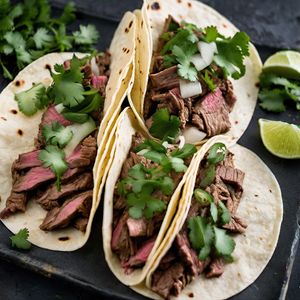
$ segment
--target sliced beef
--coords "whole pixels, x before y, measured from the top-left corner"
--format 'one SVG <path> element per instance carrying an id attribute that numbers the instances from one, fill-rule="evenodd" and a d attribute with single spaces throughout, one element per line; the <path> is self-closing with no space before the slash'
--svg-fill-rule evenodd
<path id="1" fill-rule="evenodd" d="M 180 88 L 175 88 L 169 91 L 171 97 L 171 101 L 175 104 L 178 110 L 179 114 L 179 118 L 181 122 L 180 128 L 184 129 L 189 119 L 189 110 L 186 106 L 185 108 L 185 102 L 181 96 L 179 89 Z"/>
<path id="2" fill-rule="evenodd" d="M 232 216 L 231 219 L 230 223 L 223 225 L 223 229 L 224 228 L 232 232 L 237 233 L 244 233 L 247 227 L 247 225 L 245 221 L 244 221 L 240 218 L 236 216 Z"/>
<path id="3" fill-rule="evenodd" d="M 122 267 L 126 269 L 136 266 L 140 266 L 145 264 L 152 249 L 155 243 L 155 241 L 156 237 L 153 238 L 145 242 L 137 251 L 135 255 L 130 258 L 127 262 L 122 264 Z"/>
<path id="4" fill-rule="evenodd" d="M 169 268 L 165 271 L 161 271 L 158 269 L 153 273 L 152 278 L 152 284 L 151 289 L 165 299 L 170 299 L 168 298 L 172 295 L 178 296 L 179 292 L 178 290 L 178 286 L 182 286 L 186 284 L 186 279 L 184 275 L 184 267 L 182 263 L 178 262 L 173 264 L 172 264 L 170 268 Z"/>
<path id="5" fill-rule="evenodd" d="M 72 123 L 72 122 L 66 119 L 59 113 L 57 111 L 55 107 L 56 106 L 49 106 L 47 110 L 43 114 L 41 122 L 40 127 L 42 127 L 51 123 L 55 121 L 59 122 L 61 125 L 66 126 L 71 125 Z"/>
<path id="6" fill-rule="evenodd" d="M 165 255 L 161 260 L 158 267 L 160 271 L 161 270 L 167 270 L 172 264 L 176 262 L 177 257 L 175 253 L 174 253 L 175 251 L 171 248 Z"/>
<path id="7" fill-rule="evenodd" d="M 100 53 L 102 54 L 96 56 L 96 62 L 98 66 L 99 70 L 99 75 L 104 75 L 109 76 L 110 74 L 110 68 L 111 56 L 109 52 L 107 51 L 103 53 Z"/>
<path id="8" fill-rule="evenodd" d="M 3 219 L 7 218 L 11 215 L 18 211 L 26 212 L 25 211 L 26 207 L 27 199 L 26 193 L 17 193 L 13 191 L 12 191 L 9 197 L 7 198 L 6 203 L 6 207 L 2 210 L 0 214 L 0 218 Z"/>
<path id="9" fill-rule="evenodd" d="M 172 66 L 172 67 L 165 69 L 164 70 L 154 74 L 151 74 L 150 77 L 153 87 L 153 88 L 158 89 L 163 89 L 161 88 L 170 89 L 177 87 L 179 87 L 179 77 L 177 73 L 177 66 Z"/>
<path id="10" fill-rule="evenodd" d="M 221 258 L 217 258 L 213 260 L 209 266 L 209 271 L 206 275 L 207 278 L 217 277 L 221 276 L 224 272 L 224 260 Z"/>
<path id="11" fill-rule="evenodd" d="M 197 114 L 193 114 L 192 117 L 191 123 L 197 127 L 200 131 L 205 131 L 205 125 L 203 120 L 201 116 Z"/>
<path id="12" fill-rule="evenodd" d="M 216 174 L 226 183 L 231 185 L 235 187 L 236 190 L 241 191 L 243 190 L 243 187 L 242 187 L 245 174 L 244 172 L 238 169 L 231 167 L 227 167 L 223 165 L 219 165 L 216 169 Z"/>
<path id="13" fill-rule="evenodd" d="M 231 112 L 236 102 L 236 97 L 234 93 L 233 86 L 231 81 L 227 79 L 228 80 L 223 80 L 221 84 L 220 85 L 220 90 L 221 90 L 227 106 L 229 112 Z"/>
<path id="14" fill-rule="evenodd" d="M 97 143 L 95 138 L 91 136 L 86 137 L 82 142 L 73 152 L 67 159 L 68 166 L 71 168 L 85 167 L 89 166 L 93 164 L 95 160 L 97 152 Z"/>
<path id="15" fill-rule="evenodd" d="M 234 154 L 230 152 L 227 152 L 227 154 L 223 161 L 219 163 L 221 164 L 219 165 L 224 165 L 226 167 L 230 167 L 234 168 L 234 164 L 233 157 L 234 159 Z"/>
<path id="16" fill-rule="evenodd" d="M 40 227 L 40 229 L 47 231 L 63 228 L 67 227 L 75 216 L 84 210 L 86 213 L 86 210 L 91 208 L 93 192 L 91 191 L 87 191 L 73 197 L 64 203 L 62 207 L 56 207 L 49 211 Z"/>
<path id="17" fill-rule="evenodd" d="M 74 222 L 73 226 L 77 229 L 83 232 L 87 231 L 86 230 L 86 229 L 88 222 L 89 219 L 86 217 L 79 217 L 81 218 L 77 218 Z"/>
<path id="18" fill-rule="evenodd" d="M 44 209 L 49 210 L 55 207 L 59 207 L 59 200 L 65 197 L 80 191 L 91 189 L 93 186 L 93 176 L 91 172 L 86 172 L 81 174 L 73 180 L 61 185 L 61 189 L 62 190 L 58 191 L 56 185 L 52 184 L 45 190 L 39 193 L 41 196 L 36 200 Z"/>
<path id="19" fill-rule="evenodd" d="M 208 137 L 214 136 L 223 133 L 227 132 L 231 126 L 229 118 L 229 113 L 226 107 L 225 102 L 220 89 L 218 87 L 215 92 L 208 93 L 202 100 L 197 101 L 193 109 L 194 113 L 199 115 L 203 119 Z"/>
<path id="20" fill-rule="evenodd" d="M 12 166 L 12 170 L 16 170 L 19 171 L 28 168 L 30 168 L 43 165 L 42 164 L 42 163 L 38 158 L 39 152 L 41 151 L 37 150 L 35 150 L 25 153 L 19 155 L 18 159 L 15 160 Z"/>
<path id="21" fill-rule="evenodd" d="M 106 84 L 108 80 L 108 77 L 104 75 L 98 75 L 100 76 L 95 75 L 92 75 L 91 78 L 91 84 L 93 88 L 99 90 L 99 91 L 103 98 L 104 96 L 105 98 L 105 94 Z"/>

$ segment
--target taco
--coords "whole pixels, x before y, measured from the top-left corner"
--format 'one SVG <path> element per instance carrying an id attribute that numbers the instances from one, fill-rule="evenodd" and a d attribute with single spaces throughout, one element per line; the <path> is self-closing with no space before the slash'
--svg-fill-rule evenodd
<path id="1" fill-rule="evenodd" d="M 255 154 L 243 147 L 238 145 L 231 147 L 227 139 L 223 137 L 215 137 L 205 144 L 197 154 L 196 165 L 194 175 L 190 177 L 185 186 L 177 214 L 174 218 L 162 243 L 158 250 L 158 254 L 144 282 L 132 289 L 153 299 L 188 299 L 192 296 L 196 299 L 225 299 L 238 293 L 254 282 L 266 266 L 272 255 L 276 246 L 280 230 L 283 212 L 281 193 L 280 188 L 273 174 L 268 168 Z"/>
<path id="2" fill-rule="evenodd" d="M 127 285 L 137 284 L 143 280 L 147 274 L 166 231 L 177 209 L 177 205 L 181 194 L 184 183 L 187 179 L 193 167 L 193 155 L 196 151 L 195 145 L 188 144 L 171 145 L 165 142 L 159 143 L 150 138 L 140 129 L 138 122 L 131 109 L 126 109 L 120 116 L 115 134 L 116 140 L 113 152 L 113 162 L 109 171 L 105 187 L 103 221 L 103 246 L 106 260 L 114 275 L 123 283 Z"/>
<path id="3" fill-rule="evenodd" d="M 136 32 L 136 16 L 131 13 L 126 13 L 119 25 L 108 51 L 97 55 L 90 56 L 78 53 L 55 53 L 46 55 L 27 66 L 1 93 L 0 122 L 0 148 L 1 154 L 0 177 L 1 190 L 0 217 L 5 226 L 14 233 L 25 227 L 29 230 L 29 241 L 38 246 L 52 250 L 71 251 L 82 247 L 89 237 L 93 218 L 99 202 L 102 189 L 111 159 L 110 152 L 113 142 L 112 131 L 123 101 L 133 82 L 134 39 Z"/>
<path id="4" fill-rule="evenodd" d="M 177 131 L 172 133 L 169 139 L 175 139 L 180 135 L 184 135 L 187 142 L 199 144 L 218 134 L 225 134 L 237 141 L 247 127 L 253 114 L 257 99 L 258 89 L 257 84 L 259 75 L 261 71 L 261 60 L 254 46 L 249 41 L 247 33 L 241 32 L 225 18 L 211 8 L 197 1 L 184 0 L 180 1 L 174 0 L 162 1 L 146 0 L 138 17 L 137 53 L 136 60 L 137 67 L 135 83 L 131 95 L 131 105 L 139 120 L 154 138 L 163 139 L 164 133 L 158 129 L 176 123 Z"/>

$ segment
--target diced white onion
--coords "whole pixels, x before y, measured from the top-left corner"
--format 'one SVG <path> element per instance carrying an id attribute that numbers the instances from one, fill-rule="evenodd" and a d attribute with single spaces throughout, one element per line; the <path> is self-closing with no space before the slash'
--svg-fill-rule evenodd
<path id="1" fill-rule="evenodd" d="M 180 85 L 180 91 L 182 98 L 187 98 L 192 97 L 198 95 L 202 93 L 202 89 L 201 85 L 199 81 L 192 82 L 187 80 L 180 79 L 179 83 Z"/>
<path id="2" fill-rule="evenodd" d="M 143 155 L 148 152 L 149 152 L 149 149 L 143 149 L 138 152 L 136 153 L 139 155 Z"/>
<path id="3" fill-rule="evenodd" d="M 201 131 L 195 127 L 186 127 L 184 131 L 183 130 L 183 135 L 185 139 L 185 142 L 188 143 L 196 144 L 198 143 L 205 138 L 207 134 L 206 133 Z"/>
<path id="4" fill-rule="evenodd" d="M 60 104 L 56 105 L 55 108 L 58 113 L 61 113 L 65 107 L 64 106 L 61 102 Z"/>
<path id="5" fill-rule="evenodd" d="M 200 54 L 196 54 L 191 57 L 191 61 L 194 65 L 198 72 L 199 71 L 200 71 L 206 68 L 209 64 L 202 58 Z"/>
<path id="6" fill-rule="evenodd" d="M 182 149 L 185 144 L 185 139 L 183 135 L 179 136 L 179 142 L 178 149 Z"/>
<path id="7" fill-rule="evenodd" d="M 95 57 L 94 56 L 91 60 L 91 69 L 93 74 L 97 76 L 99 75 L 99 69 L 97 64 L 96 61 Z"/>
<path id="8" fill-rule="evenodd" d="M 198 44 L 198 48 L 200 52 L 201 56 L 205 62 L 209 65 L 212 63 L 214 56 L 215 53 L 217 53 L 217 50 L 216 43 L 212 42 L 213 43 L 208 43 L 201 41 Z"/>

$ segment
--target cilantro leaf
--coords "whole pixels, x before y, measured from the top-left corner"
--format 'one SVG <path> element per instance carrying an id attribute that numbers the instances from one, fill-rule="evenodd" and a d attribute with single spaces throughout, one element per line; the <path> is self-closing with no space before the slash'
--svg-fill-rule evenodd
<path id="1" fill-rule="evenodd" d="M 49 99 L 46 95 L 46 89 L 41 82 L 38 84 L 34 85 L 28 90 L 19 93 L 15 95 L 15 99 L 18 103 L 19 110 L 27 116 L 31 116 L 35 114 L 36 113 L 38 109 L 42 109 L 48 105 L 49 103 Z"/>
<path id="2" fill-rule="evenodd" d="M 218 202 L 218 206 L 221 212 L 221 218 L 222 224 L 227 224 L 229 223 L 231 219 L 231 215 L 229 211 L 223 202 L 219 200 Z"/>
<path id="3" fill-rule="evenodd" d="M 235 242 L 231 237 L 226 234 L 226 230 L 217 228 L 216 226 L 213 226 L 214 234 L 215 234 L 214 245 L 218 254 L 228 256 L 226 255 L 231 255 L 235 247 Z"/>
<path id="4" fill-rule="evenodd" d="M 216 88 L 216 86 L 212 79 L 209 75 L 207 70 L 205 70 L 205 72 L 204 77 L 201 73 L 201 77 L 205 82 L 210 90 L 214 92 Z"/>
<path id="5" fill-rule="evenodd" d="M 150 139 L 147 139 L 142 142 L 142 144 L 141 142 L 135 150 L 135 152 L 138 152 L 145 149 L 153 150 L 158 152 L 165 153 L 167 151 L 165 147 L 159 143 L 155 141 Z"/>
<path id="6" fill-rule="evenodd" d="M 282 112 L 286 110 L 284 103 L 284 102 L 286 98 L 286 93 L 283 91 L 279 89 L 275 89 L 271 90 L 264 89 L 259 92 L 258 97 L 260 101 L 260 107 L 266 110 L 274 112 Z"/>
<path id="7" fill-rule="evenodd" d="M 206 168 L 204 172 L 204 176 L 200 183 L 200 187 L 203 188 L 204 188 L 211 184 L 214 180 L 216 176 L 216 169 L 215 165 L 211 164 Z"/>
<path id="8" fill-rule="evenodd" d="M 27 240 L 29 236 L 29 232 L 27 228 L 23 228 L 25 229 L 22 229 L 17 233 L 14 235 L 10 237 L 12 247 L 15 247 L 19 249 L 28 250 L 31 248 L 31 243 Z"/>
<path id="9" fill-rule="evenodd" d="M 218 218 L 218 211 L 216 206 L 214 202 L 211 202 L 210 205 L 210 213 L 212 218 L 215 223 L 217 222 Z"/>
<path id="10" fill-rule="evenodd" d="M 181 172 L 185 172 L 187 170 L 187 166 L 184 163 L 183 159 L 176 157 L 170 157 L 169 160 L 171 164 L 172 169 L 174 169 L 176 173 Z"/>
<path id="11" fill-rule="evenodd" d="M 76 44 L 83 45 L 91 45 L 96 43 L 99 37 L 99 34 L 94 25 L 89 24 L 89 25 L 86 26 L 80 25 L 80 30 L 73 33 L 74 39 Z"/>
<path id="12" fill-rule="evenodd" d="M 84 89 L 82 84 L 83 74 L 80 70 L 80 60 L 74 55 L 70 63 L 70 68 L 66 70 L 64 69 L 63 65 L 55 65 L 54 68 L 57 73 L 51 75 L 53 79 L 53 84 L 50 91 L 51 96 L 55 99 L 55 104 L 63 103 L 64 106 L 72 108 L 80 104 L 84 99 Z"/>
<path id="13" fill-rule="evenodd" d="M 43 28 L 39 28 L 33 36 L 33 39 L 35 43 L 37 49 L 41 49 L 44 47 L 49 47 L 53 41 L 53 36 L 49 34 L 49 32 L 47 29 Z"/>
<path id="14" fill-rule="evenodd" d="M 243 62 L 245 56 L 249 56 L 249 36 L 244 32 L 238 32 L 231 38 L 217 39 L 216 44 L 217 45 L 218 53 L 214 56 L 214 60 L 216 64 L 223 68 L 225 75 L 231 75 L 234 79 L 238 79 L 242 77 L 245 73 L 245 66 Z"/>
<path id="15" fill-rule="evenodd" d="M 62 15 L 58 18 L 57 22 L 66 24 L 70 24 L 72 22 L 76 19 L 75 12 L 75 4 L 72 2 L 70 2 L 65 5 Z"/>
<path id="16" fill-rule="evenodd" d="M 218 31 L 216 26 L 209 26 L 204 29 L 204 34 L 205 32 L 204 38 L 207 43 L 215 42 L 220 35 Z"/>
<path id="17" fill-rule="evenodd" d="M 177 149 L 171 152 L 171 156 L 179 158 L 184 159 L 192 155 L 197 152 L 197 148 L 192 144 L 186 144 L 181 148 L 183 149 Z"/>
<path id="18" fill-rule="evenodd" d="M 153 116 L 153 123 L 149 130 L 150 133 L 155 137 L 161 139 L 159 140 L 168 141 L 173 141 L 177 138 L 179 134 L 180 120 L 177 116 L 170 115 L 167 109 L 165 108 L 156 111 Z"/>
<path id="19" fill-rule="evenodd" d="M 62 176 L 68 168 L 68 166 L 65 160 L 65 155 L 64 151 L 55 146 L 51 145 L 47 145 L 45 149 L 41 150 L 38 157 L 43 163 L 43 166 L 48 167 L 50 167 L 56 176 L 57 180 L 56 181 L 56 186 L 59 191 L 60 191 L 60 180 Z"/>
<path id="20" fill-rule="evenodd" d="M 70 141 L 72 139 L 73 133 L 69 127 L 62 126 L 59 122 L 55 121 L 50 124 L 52 125 L 45 125 L 42 129 L 42 133 L 44 138 L 46 142 L 55 146 L 59 146 L 60 148 L 64 148 Z"/>
<path id="21" fill-rule="evenodd" d="M 197 79 L 197 71 L 195 67 L 191 64 L 191 59 L 192 55 L 196 53 L 198 49 L 196 44 L 191 44 L 194 45 L 190 47 L 184 51 L 184 49 L 176 45 L 173 48 L 172 52 L 175 56 L 177 61 L 179 62 L 178 69 L 178 75 L 185 79 L 189 80 L 190 81 L 196 81 Z"/>

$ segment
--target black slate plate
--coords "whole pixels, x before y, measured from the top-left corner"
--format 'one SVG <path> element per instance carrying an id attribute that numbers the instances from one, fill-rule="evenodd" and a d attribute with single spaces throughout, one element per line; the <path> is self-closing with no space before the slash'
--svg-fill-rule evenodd
<path id="1" fill-rule="evenodd" d="M 81 249 L 72 253 L 53 252 L 34 247 L 28 252 L 22 252 L 11 249 L 9 239 L 10 233 L 1 223 L 0 228 L 0 257 L 15 264 L 51 278 L 56 278 L 75 285 L 79 288 L 87 289 L 98 295 L 120 299 L 144 299 L 119 283 L 110 271 L 105 262 L 101 242 L 101 218 L 102 206 L 100 206 L 93 224 L 93 232 L 87 244 Z M 297 227 L 296 213 L 299 202 L 300 187 L 298 183 L 300 176 L 300 160 L 287 161 L 277 158 L 268 153 L 263 146 L 260 140 L 257 121 L 260 117 L 277 120 L 281 120 L 300 124 L 300 114 L 292 110 L 280 115 L 266 113 L 257 107 L 249 127 L 239 142 L 258 154 L 272 170 L 277 178 L 282 189 L 284 204 L 284 218 L 278 246 L 269 264 L 260 277 L 248 289 L 232 298 L 236 300 L 278 299 L 285 277 L 285 267 L 290 255 L 290 251 Z M 226 6 L 223 1 L 204 1 L 217 8 L 243 30 L 247 31 L 259 45 L 258 49 L 263 59 L 277 49 L 260 45 L 274 46 L 286 48 L 290 46 L 295 46 L 294 40 L 284 39 L 288 36 L 296 36 L 290 24 L 298 24 L 298 31 L 300 27 L 298 20 L 295 16 L 300 14 L 300 8 L 293 11 L 289 18 L 285 15 L 286 26 L 282 27 L 280 31 L 272 29 L 272 35 L 267 37 L 257 33 L 261 33 L 265 27 L 261 19 L 257 19 L 254 28 L 248 17 L 249 10 L 245 11 L 243 7 L 253 7 L 263 15 L 264 9 L 273 1 L 254 1 L 250 2 L 246 1 L 231 1 L 230 6 Z M 81 12 L 78 16 L 77 23 L 95 23 L 101 34 L 101 43 L 97 46 L 102 50 L 108 47 L 113 33 L 122 14 L 126 10 L 136 8 L 142 2 L 137 0 L 131 1 L 101 0 L 103 1 L 77 1 Z M 291 286 L 293 299 L 300 297 L 297 280 L 292 277 Z M 8 83 L 0 77 L 0 91 Z M 300 266 L 296 263 L 294 269 L 295 274 L 300 274 Z M 272 25 L 276 27 L 278 18 L 274 17 Z M 52 1 L 59 6 L 66 1 Z M 294 1 L 282 1 L 281 4 L 293 3 Z M 5 296 L 0 289 L 0 300 Z M 268 37 L 272 40 L 269 44 Z M 282 42 L 277 44 L 278 39 Z M 92 17 L 96 15 L 100 17 Z"/>

